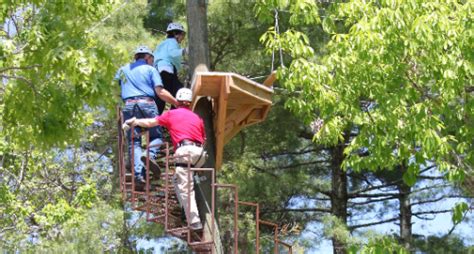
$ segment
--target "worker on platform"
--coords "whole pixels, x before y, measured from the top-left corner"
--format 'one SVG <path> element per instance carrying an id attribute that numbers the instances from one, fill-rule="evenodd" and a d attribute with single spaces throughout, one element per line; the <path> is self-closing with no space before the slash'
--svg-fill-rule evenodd
<path id="1" fill-rule="evenodd" d="M 177 93 L 176 98 L 178 101 L 178 108 L 168 111 L 160 116 L 154 118 L 142 119 L 133 118 L 126 121 L 123 128 L 126 129 L 133 124 L 147 128 L 152 128 L 158 125 L 166 127 L 169 131 L 173 145 L 175 149 L 176 165 L 176 180 L 178 197 L 186 212 L 188 211 L 187 206 L 189 197 L 190 203 L 189 214 L 186 214 L 187 221 L 190 223 L 190 228 L 194 230 L 201 230 L 202 226 L 195 198 L 193 177 L 188 182 L 188 174 L 186 169 L 189 161 L 192 167 L 200 167 L 204 164 L 206 157 L 203 148 L 203 144 L 205 140 L 205 131 L 203 121 L 197 114 L 191 111 L 190 107 L 193 95 L 191 90 L 187 88 L 181 88 Z M 190 191 L 188 196 L 188 184 Z"/>
<path id="2" fill-rule="evenodd" d="M 154 52 L 155 58 L 154 65 L 160 74 L 162 81 L 163 79 L 164 88 L 170 92 L 174 97 L 180 88 L 183 88 L 183 84 L 178 80 L 178 73 L 182 67 L 181 63 L 185 54 L 186 54 L 187 50 L 186 48 L 181 48 L 180 45 L 184 39 L 186 34 L 183 26 L 178 23 L 170 23 L 166 30 L 167 38 L 157 46 Z M 161 114 L 165 107 L 165 101 L 158 101 L 157 104 L 159 113 Z"/>
<path id="3" fill-rule="evenodd" d="M 156 69 L 152 66 L 154 59 L 152 51 L 146 46 L 140 46 L 135 50 L 134 57 L 135 62 L 122 66 L 116 73 L 115 78 L 121 87 L 121 97 L 125 104 L 123 108 L 123 114 L 124 120 L 135 118 L 150 118 L 155 117 L 159 114 L 154 99 L 156 94 L 162 100 L 174 105 L 178 105 L 177 101 L 163 86 L 161 78 Z M 132 146 L 134 153 L 133 159 L 135 178 L 135 182 L 139 184 L 145 183 L 145 178 L 144 161 L 147 159 L 142 155 L 141 140 L 141 128 L 137 127 L 134 130 L 134 138 L 132 143 L 130 129 L 127 133 L 129 148 L 129 153 L 131 158 Z M 160 127 L 150 128 L 150 145 L 158 145 L 162 143 L 162 133 Z M 153 158 L 157 156 L 159 146 L 150 147 L 150 154 Z M 151 163 L 150 168 L 154 174 L 159 174 L 159 166 L 155 163 Z"/>

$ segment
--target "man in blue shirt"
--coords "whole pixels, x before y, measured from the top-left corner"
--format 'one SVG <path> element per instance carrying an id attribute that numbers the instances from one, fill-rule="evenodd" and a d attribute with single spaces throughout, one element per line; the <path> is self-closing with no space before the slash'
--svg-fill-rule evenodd
<path id="1" fill-rule="evenodd" d="M 157 46 L 154 52 L 155 60 L 154 64 L 160 74 L 162 80 L 165 88 L 174 96 L 176 96 L 177 91 L 183 87 L 183 85 L 178 78 L 178 73 L 182 67 L 181 63 L 183 59 L 183 55 L 186 54 L 186 49 L 180 47 L 180 45 L 184 39 L 186 34 L 183 26 L 178 23 L 170 23 L 166 30 L 167 34 L 167 38 Z M 159 101 L 157 106 L 160 113 L 164 110 L 166 104 L 162 101 Z"/>
<path id="2" fill-rule="evenodd" d="M 115 77 L 121 87 L 121 97 L 125 104 L 123 111 L 124 122 L 132 117 L 141 118 L 154 118 L 159 114 L 154 99 L 156 94 L 160 99 L 173 105 L 178 105 L 177 101 L 167 90 L 163 88 L 163 84 L 159 74 L 153 66 L 154 58 L 152 51 L 146 46 L 139 46 L 135 52 L 135 62 L 122 66 L 116 73 Z M 133 159 L 135 178 L 136 183 L 145 183 L 145 175 L 144 164 L 142 159 L 141 136 L 140 138 L 141 128 L 137 127 L 134 130 L 134 139 L 132 144 L 131 137 L 131 131 L 127 131 L 127 135 L 129 146 L 129 153 L 131 156 L 132 146 L 134 154 Z M 160 127 L 149 128 L 150 134 L 150 146 L 154 145 L 158 145 L 162 143 L 162 133 Z M 152 158 L 150 165 L 155 167 L 155 171 L 159 170 L 156 166 L 152 164 L 157 155 L 159 148 L 158 146 L 150 148 L 150 154 Z"/>

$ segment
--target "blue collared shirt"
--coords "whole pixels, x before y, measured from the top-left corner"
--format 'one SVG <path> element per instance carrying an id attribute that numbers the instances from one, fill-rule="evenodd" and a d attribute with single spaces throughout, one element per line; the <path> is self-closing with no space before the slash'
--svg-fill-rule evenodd
<path id="1" fill-rule="evenodd" d="M 163 83 L 157 70 L 151 66 L 147 64 L 144 59 L 139 59 L 133 63 L 128 64 L 121 67 L 117 72 L 114 79 L 119 81 L 119 85 L 121 85 L 121 96 L 124 100 L 128 98 L 135 97 L 140 97 L 144 96 L 153 98 L 155 97 L 154 88 L 158 86 L 163 87 Z"/>
<path id="2" fill-rule="evenodd" d="M 154 64 L 155 68 L 160 69 L 165 66 L 173 68 L 173 65 L 178 72 L 182 68 L 181 66 L 183 49 L 179 45 L 179 44 L 175 38 L 168 38 L 165 40 L 156 47 L 154 54 L 155 59 Z"/>

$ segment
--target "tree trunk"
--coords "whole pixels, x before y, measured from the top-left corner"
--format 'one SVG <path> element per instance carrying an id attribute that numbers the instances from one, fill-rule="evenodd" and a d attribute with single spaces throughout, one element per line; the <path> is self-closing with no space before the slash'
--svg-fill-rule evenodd
<path id="1" fill-rule="evenodd" d="M 210 64 L 210 59 L 208 38 L 207 19 L 207 5 L 206 0 L 188 0 L 186 6 L 187 19 L 188 29 L 188 42 L 189 52 L 188 59 L 190 74 L 191 76 L 198 65 L 202 64 L 209 68 Z"/>
<path id="2" fill-rule="evenodd" d="M 207 0 L 188 0 L 186 6 L 188 28 L 189 48 L 189 58 L 190 76 L 194 73 L 198 67 L 202 71 L 206 71 L 210 66 L 209 56 L 208 33 L 207 26 Z M 212 227 L 211 223 L 213 219 L 211 213 L 212 207 L 212 190 L 211 186 L 212 180 L 212 175 L 209 171 L 201 174 L 201 183 L 196 185 L 196 200 L 204 226 L 204 231 L 203 233 L 205 241 L 214 240 L 214 253 L 223 253 L 217 223 L 217 214 L 214 215 L 214 228 L 216 234 L 212 240 Z M 206 135 L 206 150 L 209 157 L 203 167 L 210 168 L 215 168 L 215 140 L 213 120 L 213 111 L 212 102 L 206 98 L 201 98 L 195 106 L 194 111 L 202 117 L 205 123 Z"/>
<path id="3" fill-rule="evenodd" d="M 411 210 L 411 202 L 409 196 L 411 192 L 411 187 L 407 185 L 403 182 L 402 182 L 397 186 L 400 194 L 399 197 L 400 222 L 400 239 L 403 246 L 408 250 L 410 250 L 412 237 L 412 224 L 411 219 L 412 215 Z M 406 169 L 403 165 L 402 172 L 406 172 Z"/>
<path id="4" fill-rule="evenodd" d="M 332 187 L 331 204 L 331 208 L 332 214 L 338 218 L 344 225 L 347 225 L 347 203 L 348 199 L 347 188 L 347 177 L 346 173 L 342 168 L 342 162 L 344 159 L 344 153 L 345 142 L 342 142 L 332 149 L 332 159 L 331 163 L 332 171 Z M 336 237 L 332 237 L 333 249 L 333 253 L 337 254 L 341 254 L 346 253 L 345 243 Z"/>

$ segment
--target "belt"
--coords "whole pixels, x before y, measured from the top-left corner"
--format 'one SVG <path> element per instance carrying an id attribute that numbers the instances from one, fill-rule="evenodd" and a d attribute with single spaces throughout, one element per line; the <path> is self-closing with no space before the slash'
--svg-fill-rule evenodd
<path id="1" fill-rule="evenodd" d="M 202 143 L 189 140 L 185 140 L 187 139 L 180 141 L 177 145 L 177 147 L 179 147 L 187 145 L 191 145 L 201 147 L 202 145 Z"/>
<path id="2" fill-rule="evenodd" d="M 154 103 L 154 100 L 152 98 L 148 97 L 135 97 L 133 98 L 128 98 L 124 100 L 126 104 L 135 103 Z"/>

